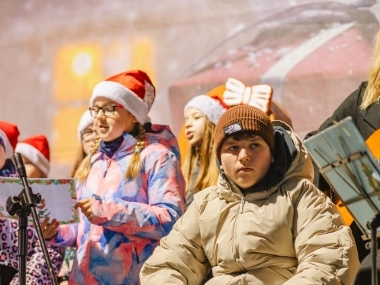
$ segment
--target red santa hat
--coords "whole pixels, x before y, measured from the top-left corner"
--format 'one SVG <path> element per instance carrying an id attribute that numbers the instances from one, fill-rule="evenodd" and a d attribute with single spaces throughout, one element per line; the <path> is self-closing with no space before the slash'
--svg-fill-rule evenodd
<path id="1" fill-rule="evenodd" d="M 5 151 L 6 159 L 12 159 L 17 142 L 18 141 L 19 131 L 17 126 L 8 122 L 0 121 L 0 136 L 2 139 L 5 145 Z"/>
<path id="2" fill-rule="evenodd" d="M 185 115 L 188 108 L 194 108 L 200 111 L 201 111 L 215 126 L 222 114 L 229 108 L 219 97 L 215 96 L 202 95 L 198 95 L 191 99 L 186 105 L 184 109 L 184 115 Z"/>
<path id="3" fill-rule="evenodd" d="M 134 116 L 140 124 L 144 124 L 147 118 L 147 115 L 155 99 L 155 89 L 148 75 L 144 72 L 140 70 L 133 70 L 124 72 L 111 77 L 97 84 L 94 89 L 90 101 L 90 105 L 93 106 L 96 98 L 103 97 L 110 99 L 120 104 Z"/>
<path id="4" fill-rule="evenodd" d="M 50 156 L 49 145 L 47 139 L 44 135 L 39 135 L 30 137 L 19 142 L 17 144 L 15 152 L 19 153 L 26 158 L 34 165 L 47 177 L 50 169 Z"/>
<path id="5" fill-rule="evenodd" d="M 88 127 L 93 124 L 94 120 L 94 119 L 91 115 L 90 111 L 88 110 L 82 114 L 82 115 L 79 122 L 77 130 L 78 138 L 79 142 L 81 142 L 81 132 Z"/>

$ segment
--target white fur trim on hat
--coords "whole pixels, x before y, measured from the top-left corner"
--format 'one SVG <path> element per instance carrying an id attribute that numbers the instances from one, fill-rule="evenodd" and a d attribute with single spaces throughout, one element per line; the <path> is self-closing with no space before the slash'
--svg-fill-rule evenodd
<path id="1" fill-rule="evenodd" d="M 26 158 L 40 170 L 47 178 L 50 168 L 50 164 L 48 160 L 38 149 L 27 143 L 26 143 L 21 142 L 17 143 L 15 152 L 19 153 Z"/>
<path id="2" fill-rule="evenodd" d="M 5 145 L 5 158 L 8 159 L 12 159 L 13 161 L 13 155 L 14 151 L 12 146 L 7 136 L 4 131 L 0 129 L 0 136 L 2 139 Z"/>
<path id="3" fill-rule="evenodd" d="M 184 116 L 186 113 L 187 109 L 192 107 L 193 108 L 197 109 L 203 113 L 215 126 L 221 116 L 226 110 L 226 108 L 220 104 L 220 102 L 215 99 L 214 99 L 207 95 L 198 95 L 190 100 L 186 105 L 184 109 Z"/>
<path id="4" fill-rule="evenodd" d="M 94 123 L 94 119 L 91 114 L 89 110 L 88 110 L 84 112 L 81 117 L 78 125 L 77 132 L 78 137 L 78 141 L 81 142 L 81 132 L 88 127 Z"/>
<path id="5" fill-rule="evenodd" d="M 118 83 L 110 81 L 102 81 L 95 86 L 92 96 L 90 100 L 90 105 L 93 106 L 95 99 L 99 97 L 104 97 L 112 100 L 120 104 L 132 114 L 136 119 L 139 123 L 143 125 L 146 119 L 148 111 L 145 102 L 141 99 L 133 92 L 122 85 Z"/>

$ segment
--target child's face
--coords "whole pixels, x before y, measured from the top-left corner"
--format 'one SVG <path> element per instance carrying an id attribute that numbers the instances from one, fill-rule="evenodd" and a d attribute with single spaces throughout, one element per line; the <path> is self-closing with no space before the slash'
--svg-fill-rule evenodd
<path id="1" fill-rule="evenodd" d="M 26 158 L 22 156 L 22 157 L 26 172 L 28 178 L 44 178 L 45 176 L 42 172 L 42 171 L 38 169 L 35 165 Z"/>
<path id="2" fill-rule="evenodd" d="M 83 150 L 86 155 L 88 155 L 92 147 L 94 139 L 95 139 L 96 135 L 93 124 L 92 124 L 87 127 L 81 132 L 82 146 Z"/>
<path id="3" fill-rule="evenodd" d="M 206 116 L 200 111 L 194 108 L 189 108 L 186 110 L 185 117 L 185 134 L 191 146 L 198 147 L 201 145 L 205 129 L 205 124 Z"/>
<path id="4" fill-rule="evenodd" d="M 253 136 L 242 140 L 236 141 L 233 137 L 229 137 L 223 144 L 221 148 L 221 167 L 229 178 L 236 184 L 243 189 L 246 189 L 256 184 L 265 176 L 269 169 L 271 164 L 271 154 L 269 146 L 266 143 L 260 136 Z"/>
<path id="5" fill-rule="evenodd" d="M 136 118 L 127 110 L 124 108 L 116 108 L 112 115 L 107 115 L 107 117 L 101 109 L 99 112 L 94 118 L 94 126 L 101 140 L 108 142 L 108 141 L 112 141 L 121 136 L 125 132 L 131 132 L 137 122 Z M 94 106 L 101 107 L 108 105 L 120 105 L 114 101 L 107 98 L 102 97 L 98 97 L 94 102 Z"/>

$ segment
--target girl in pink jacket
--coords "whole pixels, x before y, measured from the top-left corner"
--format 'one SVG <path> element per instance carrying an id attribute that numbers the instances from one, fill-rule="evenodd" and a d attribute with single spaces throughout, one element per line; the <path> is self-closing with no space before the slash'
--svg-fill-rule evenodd
<path id="1" fill-rule="evenodd" d="M 60 225 L 54 220 L 48 226 L 46 221 L 42 223 L 45 238 L 52 238 L 50 242 L 60 246 L 74 246 L 78 248 L 69 281 L 70 284 L 139 284 L 138 274 L 146 259 L 150 256 L 162 237 L 168 234 L 176 221 L 184 211 L 184 181 L 180 166 L 180 159 L 177 140 L 168 127 L 156 125 L 145 124 L 148 112 L 154 100 L 155 91 L 151 81 L 145 72 L 134 70 L 115 75 L 95 86 L 90 102 L 90 110 L 94 118 L 94 125 L 98 136 L 89 155 L 80 166 L 76 174 L 78 202 L 76 206 L 81 210 L 80 223 L 73 225 Z"/>

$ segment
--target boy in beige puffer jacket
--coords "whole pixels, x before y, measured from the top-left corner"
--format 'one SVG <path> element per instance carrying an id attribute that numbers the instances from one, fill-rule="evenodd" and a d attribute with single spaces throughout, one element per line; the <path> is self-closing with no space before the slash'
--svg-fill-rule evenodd
<path id="1" fill-rule="evenodd" d="M 359 263 L 356 246 L 350 230 L 344 223 L 334 204 L 319 190 L 312 184 L 313 176 L 313 168 L 310 157 L 302 145 L 302 142 L 289 126 L 279 121 L 271 122 L 267 115 L 255 107 L 242 105 L 231 108 L 223 114 L 216 126 L 214 137 L 217 161 L 220 165 L 220 174 L 218 185 L 210 187 L 196 194 L 193 202 L 185 214 L 177 222 L 167 237 L 163 238 L 151 257 L 147 260 L 140 273 L 141 284 L 199 284 L 211 269 L 213 278 L 205 284 L 212 285 L 253 284 L 257 285 L 298 284 L 352 284 L 359 267 Z"/>

